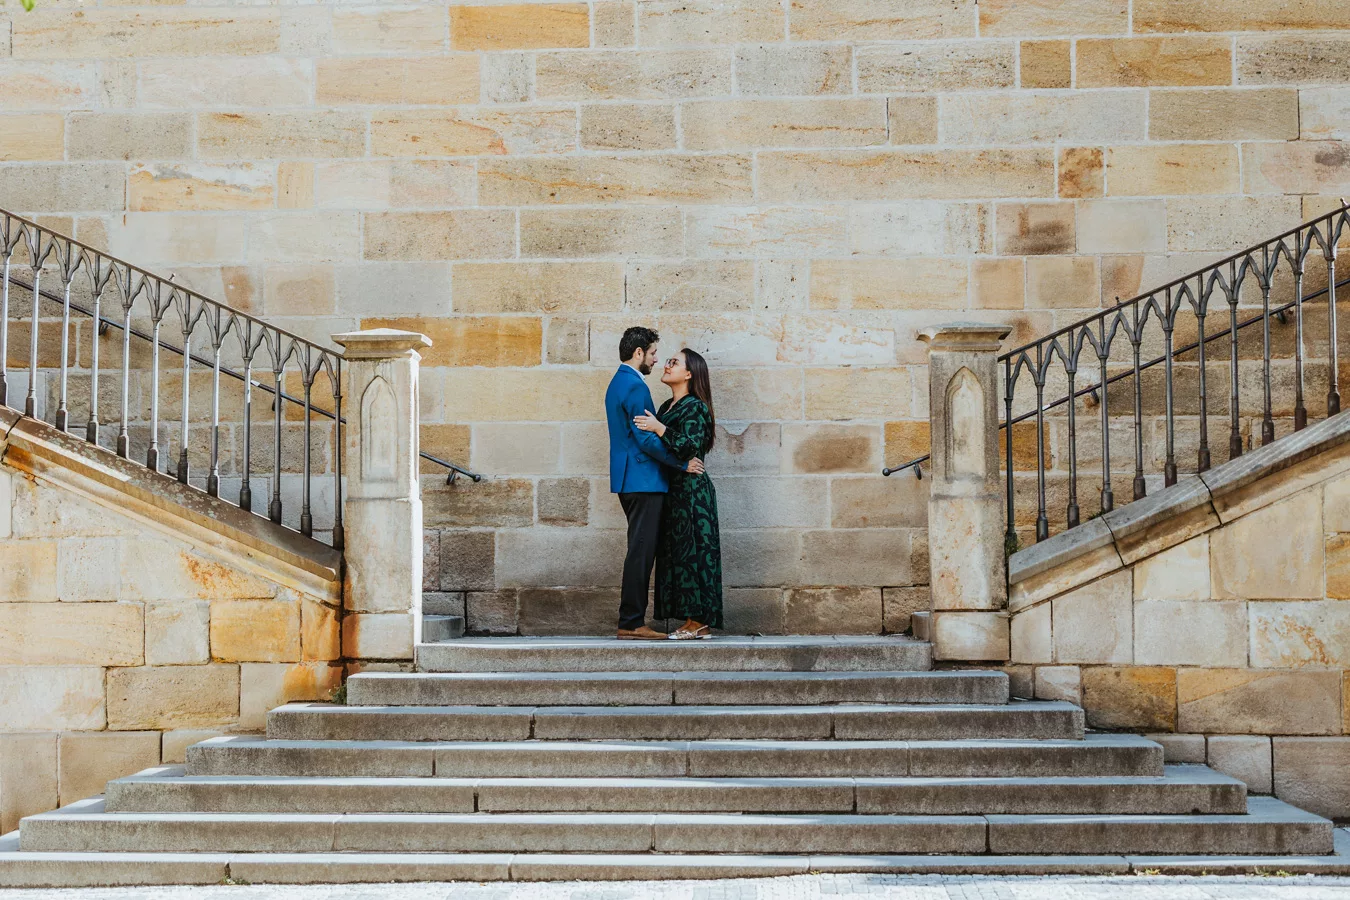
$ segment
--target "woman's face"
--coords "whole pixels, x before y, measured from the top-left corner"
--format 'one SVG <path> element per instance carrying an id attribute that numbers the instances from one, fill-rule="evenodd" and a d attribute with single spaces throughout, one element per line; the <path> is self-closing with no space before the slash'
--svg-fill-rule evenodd
<path id="1" fill-rule="evenodd" d="M 687 382 L 691 377 L 685 361 L 685 356 L 682 352 L 666 361 L 661 380 L 664 383 L 672 387 L 678 384 Z"/>

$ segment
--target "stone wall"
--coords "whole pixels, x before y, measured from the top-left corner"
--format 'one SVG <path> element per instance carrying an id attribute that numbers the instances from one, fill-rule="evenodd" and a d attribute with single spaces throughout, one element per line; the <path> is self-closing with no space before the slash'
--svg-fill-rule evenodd
<path id="1" fill-rule="evenodd" d="M 427 473 L 428 584 L 477 631 L 595 630 L 612 626 L 621 541 L 619 509 L 605 489 L 601 397 L 624 325 L 657 326 L 668 352 L 686 342 L 711 358 L 722 428 L 712 468 L 720 494 L 731 629 L 765 631 L 903 631 L 926 582 L 925 486 L 908 478 L 880 480 L 875 471 L 927 449 L 926 376 L 916 330 L 952 318 L 1008 321 L 1021 341 L 1321 210 L 1350 184 L 1350 13 L 1332 2 L 1177 0 L 599 0 L 587 3 L 91 5 L 41 0 L 36 12 L 9 11 L 0 26 L 6 128 L 0 142 L 0 205 L 35 214 L 85 240 L 315 337 L 379 324 L 424 331 L 435 341 L 422 376 L 423 448 L 490 474 L 490 482 L 444 489 Z"/>
<path id="2" fill-rule="evenodd" d="M 1196 478 L 1011 557 L 1012 675 L 1018 695 L 1082 702 L 1091 728 L 1159 733 L 1170 762 L 1204 762 L 1246 781 L 1253 792 L 1270 793 L 1327 816 L 1350 817 L 1350 495 L 1350 424 L 1331 419 Z"/>
<path id="3" fill-rule="evenodd" d="M 0 833 L 16 829 L 19 818 L 103 792 L 104 782 L 161 763 L 181 762 L 187 745 L 226 732 L 262 732 L 267 710 L 290 700 L 328 699 L 341 682 L 338 583 L 328 592 L 301 589 L 291 579 L 271 574 L 262 553 L 223 554 L 184 537 L 185 523 L 164 511 L 156 524 L 128 509 L 103 503 L 5 462 L 0 464 Z"/>

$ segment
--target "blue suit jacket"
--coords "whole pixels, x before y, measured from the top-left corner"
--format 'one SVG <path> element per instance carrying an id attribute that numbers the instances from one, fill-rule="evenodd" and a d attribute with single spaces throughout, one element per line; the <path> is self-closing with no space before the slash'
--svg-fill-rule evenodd
<path id="1" fill-rule="evenodd" d="M 669 488 L 666 465 L 683 471 L 687 464 L 670 452 L 656 434 L 642 431 L 634 425 L 633 419 L 645 411 L 655 412 L 656 407 L 646 383 L 637 370 L 624 363 L 614 375 L 607 390 L 605 398 L 609 438 L 611 491 L 615 493 L 647 492 L 666 493 Z"/>

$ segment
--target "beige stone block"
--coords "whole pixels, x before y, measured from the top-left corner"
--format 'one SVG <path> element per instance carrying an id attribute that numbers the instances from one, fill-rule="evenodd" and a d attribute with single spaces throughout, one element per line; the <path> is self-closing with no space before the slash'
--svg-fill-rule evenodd
<path id="1" fill-rule="evenodd" d="M 843 586 L 884 586 L 913 581 L 910 563 L 911 531 L 904 529 L 866 529 L 859 530 L 809 531 L 802 533 L 801 563 L 803 572 L 816 583 Z"/>
<path id="2" fill-rule="evenodd" d="M 885 458 L 891 461 L 908 461 L 927 454 L 931 447 L 931 432 L 930 423 L 926 421 L 902 421 L 886 423 L 884 432 Z"/>
<path id="3" fill-rule="evenodd" d="M 1080 203 L 1077 222 L 1078 235 L 1077 240 L 1078 252 L 1088 254 L 1164 252 L 1167 240 L 1165 204 L 1160 200 L 1087 200 Z M 1112 186 L 1108 163 L 1108 190 Z"/>
<path id="4" fill-rule="evenodd" d="M 365 116 L 359 113 L 331 110 L 300 112 L 266 112 L 200 113 L 197 119 L 197 148 L 200 158 L 230 160 L 256 158 L 293 157 L 310 158 L 353 157 L 365 155 Z"/>
<path id="5" fill-rule="evenodd" d="M 591 484 L 586 478 L 541 479 L 537 491 L 538 520 L 542 524 L 583 526 L 588 524 Z"/>
<path id="6" fill-rule="evenodd" d="M 603 403 L 603 394 L 613 373 L 607 369 L 569 373 L 574 391 L 551 395 L 545 386 L 557 378 L 557 373 L 538 370 L 499 370 L 457 368 L 445 372 L 445 418 L 453 422 L 494 421 L 547 421 L 564 422 L 593 421 L 597 416 L 595 403 Z"/>
<path id="7" fill-rule="evenodd" d="M 527 107 L 507 109 L 476 109 L 472 111 L 418 110 L 399 109 L 373 116 L 370 127 L 372 155 L 395 157 L 424 156 L 468 156 L 541 153 L 562 153 L 576 148 L 576 111 L 569 108 L 545 107 Z"/>
<path id="8" fill-rule="evenodd" d="M 955 0 L 949 3 L 938 0 L 916 0 L 902 4 L 881 0 L 794 0 L 789 12 L 789 33 L 792 40 L 902 40 L 971 37 L 975 34 L 974 0 Z"/>
<path id="9" fill-rule="evenodd" d="M 105 725 L 104 669 L 91 665 L 65 666 L 21 666 L 0 666 L 0 719 L 9 731 L 20 731 L 102 729 Z"/>
<path id="10" fill-rule="evenodd" d="M 1350 662 L 1350 611 L 1341 600 L 1313 600 L 1292 602 L 1254 602 L 1247 604 L 1250 616 L 1250 665 L 1256 668 L 1346 667 Z"/>
<path id="11" fill-rule="evenodd" d="M 1264 599 L 1319 598 L 1325 596 L 1323 575 L 1324 555 L 1322 528 L 1322 505 L 1320 492 L 1308 491 L 1245 516 L 1213 533 L 1210 539 L 1210 563 L 1213 597 L 1220 598 Z M 1251 547 L 1262 547 L 1260 555 L 1253 555 Z"/>
<path id="12" fill-rule="evenodd" d="M 498 582 L 505 587 L 617 587 L 620 582 L 625 543 L 624 533 L 620 531 L 594 531 L 565 527 L 537 527 L 531 529 L 503 531 L 499 533 L 496 547 Z"/>
<path id="13" fill-rule="evenodd" d="M 251 260 L 255 262 L 298 262 L 345 261 L 358 257 L 361 240 L 360 222 L 356 214 L 284 212 L 257 218 L 250 223 L 249 248 Z"/>
<path id="14" fill-rule="evenodd" d="M 1083 703 L 1089 728 L 1116 729 L 1174 731 L 1178 726 L 1177 703 L 1177 670 L 1171 668 L 1123 666 L 1119 667 L 1091 667 L 1082 669 Z"/>
<path id="15" fill-rule="evenodd" d="M 16 476 L 15 472 L 0 468 L 0 540 L 7 541 L 13 536 L 13 510 L 14 490 L 13 481 Z"/>
<path id="16" fill-rule="evenodd" d="M 301 641 L 302 659 L 328 661 L 341 659 L 340 626 L 336 610 L 324 604 L 301 599 Z"/>
<path id="17" fill-rule="evenodd" d="M 1301 132 L 1299 136 L 1304 140 L 1350 140 L 1350 88 L 1344 87 L 1305 88 L 1298 92 L 1298 117 Z M 1279 134 L 1270 136 L 1282 139 L 1289 139 L 1294 137 L 1286 130 Z M 1272 92 L 1278 94 L 1288 103 L 1290 99 L 1288 91 Z M 1286 104 L 1281 108 L 1292 117 L 1293 113 L 1289 111 Z"/>
<path id="18" fill-rule="evenodd" d="M 784 6 L 774 0 L 650 0 L 637 5 L 637 42 L 644 47 L 682 46 L 703 44 L 746 43 L 782 40 L 785 26 Z"/>
<path id="19" fill-rule="evenodd" d="M 875 474 L 877 465 L 865 477 L 832 479 L 830 498 L 832 528 L 863 528 L 894 527 L 925 528 L 927 524 L 927 485 L 906 473 L 878 482 Z M 918 577 L 924 577 L 924 572 L 915 572 Z"/>
<path id="20" fill-rule="evenodd" d="M 542 321 L 537 318 L 497 317 L 476 317 L 434 318 L 416 317 L 412 318 L 368 318 L 361 321 L 362 329 L 389 328 L 420 333 L 429 337 L 433 345 L 422 352 L 422 364 L 426 366 L 538 366 L 542 360 Z"/>
<path id="21" fill-rule="evenodd" d="M 1055 661 L 1061 663 L 1107 663 L 1128 664 L 1132 662 L 1133 626 L 1132 593 L 1132 573 L 1128 570 L 1122 570 L 1055 598 L 1053 604 Z"/>
<path id="22" fill-rule="evenodd" d="M 938 143 L 938 109 L 937 98 L 932 96 L 889 97 L 887 102 L 889 142 L 894 145 L 917 145 Z"/>
<path id="23" fill-rule="evenodd" d="M 1009 627 L 1006 615 L 995 612 L 934 611 L 930 638 L 935 659 L 961 661 L 1006 661 L 1009 657 Z"/>
<path id="24" fill-rule="evenodd" d="M 515 635 L 518 631 L 518 592 L 514 590 L 487 592 L 471 592 L 466 595 L 466 630 L 472 634 L 496 634 Z"/>
<path id="25" fill-rule="evenodd" d="M 8 111 L 89 108 L 95 104 L 98 91 L 97 65 L 93 62 L 15 61 L 6 59 L 0 62 L 0 73 L 4 74 L 0 82 L 0 104 Z"/>
<path id="26" fill-rule="evenodd" d="M 1255 734 L 1340 734 L 1341 728 L 1340 672 L 1231 669 L 1180 669 L 1177 674 L 1177 694 L 1179 706 L 1179 726 L 1183 731 Z"/>
<path id="27" fill-rule="evenodd" d="M 47 209 L 119 212 L 125 208 L 125 178 L 123 164 L 99 163 L 36 163 L 0 169 L 0 192 L 5 196 L 10 209 L 30 211 Z"/>
<path id="28" fill-rule="evenodd" d="M 299 209 L 314 206 L 314 167 L 312 163 L 300 162 L 282 162 L 278 164 L 277 181 L 277 207 L 283 209 Z"/>
<path id="29" fill-rule="evenodd" d="M 721 532 L 725 585 L 733 587 L 795 586 L 802 583 L 802 544 L 800 532 L 786 529 L 754 529 L 742 531 L 726 530 Z"/>
<path id="30" fill-rule="evenodd" d="M 1010 625 L 1011 649 L 1011 660 L 1016 663 L 1049 663 L 1054 661 L 1054 657 L 1051 610 L 1051 604 L 1043 603 L 1012 616 Z"/>
<path id="31" fill-rule="evenodd" d="M 1323 507 L 1323 526 L 1326 532 L 1350 532 L 1350 475 L 1342 475 L 1326 482 L 1323 491 L 1324 498 Z"/>
<path id="32" fill-rule="evenodd" d="M 714 312 L 751 309 L 754 305 L 754 264 L 750 261 L 688 261 L 679 263 L 629 263 L 625 280 L 624 309 L 639 312 L 662 311 L 689 312 L 699 310 Z"/>
<path id="33" fill-rule="evenodd" d="M 724 593 L 724 634 L 758 634 L 773 635 L 786 634 L 784 592 L 777 588 L 728 589 Z"/>
<path id="34" fill-rule="evenodd" d="M 1240 192 L 1238 152 L 1236 146 L 1225 144 L 1175 144 L 1119 147 L 1110 148 L 1106 160 L 1107 185 L 1109 194 L 1116 196 L 1151 196 L 1193 194 L 1226 194 Z"/>
<path id="35" fill-rule="evenodd" d="M 532 98 L 535 71 L 533 54 L 516 52 L 512 53 L 495 53 L 483 55 L 481 66 L 481 96 L 484 103 L 525 103 Z"/>
<path id="36" fill-rule="evenodd" d="M 1350 13 L 1333 0 L 1304 0 L 1300 2 L 1254 2 L 1235 7 L 1217 0 L 1137 0 L 1134 11 L 1134 30 L 1144 32 L 1215 31 L 1306 30 L 1342 28 L 1350 27 Z"/>
<path id="37" fill-rule="evenodd" d="M 1150 92 L 1149 111 L 1149 137 L 1156 140 L 1293 140 L 1299 135 L 1300 108 L 1309 92 L 1277 89 L 1233 90 L 1158 90 Z M 1305 129 L 1308 116 L 1304 113 Z"/>
<path id="38" fill-rule="evenodd" d="M 677 141 L 674 106 L 662 104 L 597 104 L 582 107 L 580 111 L 579 128 L 581 146 L 586 149 L 603 150 L 654 150 L 675 148 Z"/>
<path id="39" fill-rule="evenodd" d="M 1025 608 L 1085 584 L 1122 567 L 1122 560 L 1114 545 L 1107 545 L 1084 554 L 1041 573 L 1019 581 L 1010 587 L 1009 608 L 1015 611 Z"/>
<path id="40" fill-rule="evenodd" d="M 1017 48 L 1014 41 L 978 41 L 894 43 L 860 46 L 855 51 L 858 87 L 861 93 L 922 92 L 1001 89 L 1014 87 L 1017 79 Z"/>
<path id="41" fill-rule="evenodd" d="M 793 474 L 811 474 L 873 473 L 881 467 L 881 430 L 875 425 L 788 424 L 784 425 L 782 435 L 783 471 Z"/>
<path id="42" fill-rule="evenodd" d="M 403 261 L 490 258 L 515 255 L 515 217 L 510 211 L 469 209 L 445 211 L 367 214 L 364 218 L 365 240 L 364 257 L 369 260 Z"/>
<path id="43" fill-rule="evenodd" d="M 1161 745 L 1164 753 L 1164 762 L 1169 765 L 1191 763 L 1204 764 L 1206 759 L 1206 740 L 1204 735 L 1160 734 L 1146 734 L 1145 737 Z"/>
<path id="44" fill-rule="evenodd" d="M 144 641 L 142 607 L 138 604 L 108 603 L 38 604 L 12 603 L 0 604 L 0 665 L 80 665 L 133 666 L 142 664 Z"/>
<path id="45" fill-rule="evenodd" d="M 470 160 L 400 160 L 388 161 L 364 160 L 318 164 L 315 169 L 316 204 L 322 208 L 343 209 L 360 209 L 380 211 L 392 206 L 402 208 L 436 208 L 472 205 L 476 196 L 476 168 Z"/>
<path id="46" fill-rule="evenodd" d="M 1243 85 L 1270 84 L 1302 85 L 1311 83 L 1338 84 L 1350 83 L 1350 40 L 1339 35 L 1311 36 L 1279 35 L 1274 37 L 1240 36 L 1237 41 L 1237 61 L 1238 83 Z"/>
<path id="47" fill-rule="evenodd" d="M 108 727 L 119 730 L 191 728 L 230 724 L 237 720 L 239 705 L 239 670 L 236 664 L 211 664 L 200 666 L 174 666 L 113 669 L 107 675 Z"/>
<path id="48" fill-rule="evenodd" d="M 162 732 L 161 744 L 161 761 L 164 765 L 185 763 L 186 748 L 201 742 L 224 735 L 223 731 L 208 729 L 185 729 Z"/>
<path id="49" fill-rule="evenodd" d="M 781 427 L 776 423 L 729 423 L 718 422 L 715 444 L 706 461 L 709 467 L 720 476 L 727 475 L 775 475 L 780 473 Z M 570 452 L 565 444 L 565 459 Z"/>
<path id="50" fill-rule="evenodd" d="M 0 597 L 6 602 L 22 603 L 53 602 L 58 599 L 57 570 L 58 546 L 57 541 L 7 541 L 0 543 Z"/>
<path id="51" fill-rule="evenodd" d="M 1344 193 L 1350 190 L 1350 142 L 1326 141 L 1300 141 L 1296 143 L 1251 143 L 1243 146 L 1243 181 L 1247 193 L 1257 194 L 1278 193 L 1287 194 Z"/>
<path id="52" fill-rule="evenodd" d="M 585 319 L 571 318 L 552 318 L 547 321 L 545 337 L 545 363 L 553 365 L 576 365 L 588 363 L 590 359 L 589 324 Z"/>
<path id="53" fill-rule="evenodd" d="M 1072 44 L 1069 40 L 1023 41 L 1019 51 L 1020 72 L 1018 85 L 1023 88 L 1060 89 L 1071 87 L 1073 77 Z"/>
<path id="54" fill-rule="evenodd" d="M 222 165 L 153 163 L 133 167 L 128 179 L 128 208 L 135 211 L 271 209 L 275 203 L 275 177 L 272 171 L 252 164 Z"/>
<path id="55" fill-rule="evenodd" d="M 495 568 L 495 534 L 490 531 L 447 530 L 439 532 L 442 555 L 435 575 L 439 589 L 453 591 L 490 591 L 496 587 Z"/>
<path id="56" fill-rule="evenodd" d="M 776 358 L 778 362 L 814 365 L 883 365 L 896 361 L 894 331 L 879 323 L 867 324 L 846 316 L 787 315 L 782 322 L 782 337 Z M 729 353 L 722 357 L 727 361 L 741 361 Z"/>
<path id="57" fill-rule="evenodd" d="M 103 793 L 107 781 L 131 775 L 160 763 L 160 734 L 153 731 L 135 732 L 79 732 L 62 734 L 59 739 L 60 803 L 64 805 Z"/>
<path id="58" fill-rule="evenodd" d="M 558 471 L 561 443 L 560 426 L 529 424 L 479 424 L 474 427 L 471 467 L 479 473 L 509 475 L 552 474 Z"/>
<path id="59" fill-rule="evenodd" d="M 11 52 L 15 58 L 46 58 L 93 59 L 111 57 L 132 58 L 217 55 L 241 56 L 279 52 L 280 27 L 277 13 L 269 9 L 213 10 L 159 7 L 152 10 L 113 8 L 67 10 L 47 9 L 14 21 Z"/>
<path id="60" fill-rule="evenodd" d="M 930 589 L 925 585 L 889 588 L 883 588 L 883 628 L 885 633 L 894 634 L 910 632 L 912 625 L 911 619 L 916 612 L 928 612 L 931 606 Z"/>
<path id="61" fill-rule="evenodd" d="M 1053 193 L 1054 169 L 1052 152 L 1039 148 L 972 150 L 954 148 L 935 150 L 849 150 L 810 152 L 766 152 L 758 155 L 760 197 L 768 201 L 804 202 L 878 201 L 916 198 L 957 199 L 992 196 L 1011 197 L 1042 197 Z"/>
<path id="62" fill-rule="evenodd" d="M 909 407 L 910 391 L 910 372 L 902 368 L 844 368 L 840 369 L 808 369 L 805 373 L 805 402 L 807 419 L 816 420 L 871 419 L 880 420 L 906 415 Z"/>
<path id="63" fill-rule="evenodd" d="M 1087 309 L 1097 307 L 1100 301 L 1100 276 L 1098 259 L 1094 257 L 1033 257 L 1026 260 L 1026 307 L 1031 308 L 1046 308 Z"/>
<path id="64" fill-rule="evenodd" d="M 49 811 L 59 806 L 57 736 L 53 733 L 0 734 L 0 829 L 7 834 L 17 829 L 21 818 Z"/>
<path id="65" fill-rule="evenodd" d="M 565 258 L 598 256 L 659 257 L 683 254 L 684 241 L 681 216 L 677 208 L 649 208 L 621 207 L 610 208 L 522 210 L 520 214 L 520 253 L 528 257 Z"/>
<path id="66" fill-rule="evenodd" d="M 233 661 L 292 661 L 300 659 L 300 611 L 298 602 L 277 600 L 251 601 L 230 600 L 212 602 L 210 614 L 210 640 L 212 657 L 218 660 Z"/>
<path id="67" fill-rule="evenodd" d="M 826 525 L 828 512 L 827 485 L 824 479 L 808 478 L 718 477 L 715 481 L 721 525 L 729 529 L 822 527 Z"/>
<path id="68" fill-rule="evenodd" d="M 142 59 L 135 61 L 140 72 L 136 104 L 144 108 L 256 107 L 292 107 L 309 103 L 314 81 L 313 69 L 307 60 L 276 57 L 197 57 L 187 59 Z"/>
<path id="69" fill-rule="evenodd" d="M 162 215 L 146 213 L 133 213 L 114 220 L 109 231 L 109 251 L 124 257 L 134 255 L 147 264 L 158 263 L 181 264 L 185 263 L 242 262 L 246 255 L 246 221 L 240 218 L 214 215 Z"/>
<path id="70" fill-rule="evenodd" d="M 413 624 L 411 614 L 390 613 L 386 614 L 359 614 L 346 616 L 342 622 L 344 656 L 348 658 L 375 659 L 411 659 L 413 655 Z"/>
<path id="71" fill-rule="evenodd" d="M 803 413 L 803 371 L 784 368 L 719 369 L 717 410 L 720 416 L 727 421 L 766 421 L 801 418 Z"/>
<path id="72" fill-rule="evenodd" d="M 917 258 L 898 260 L 855 259 L 849 260 L 814 260 L 812 266 L 810 279 L 810 306 L 815 310 L 960 309 L 965 307 L 968 289 L 968 270 L 964 260 L 940 258 Z"/>
<path id="73" fill-rule="evenodd" d="M 979 6 L 980 34 L 987 37 L 1101 34 L 1122 34 L 1128 30 L 1128 7 L 1113 0 L 1040 0 L 1030 3 L 1013 0 L 985 0 Z"/>
<path id="74" fill-rule="evenodd" d="M 644 100 L 702 96 L 718 96 L 730 94 L 732 84 L 732 51 L 719 49 L 692 50 L 650 50 L 639 53 L 600 50 L 570 53 L 541 53 L 536 57 L 535 90 L 539 100 Z"/>
<path id="75" fill-rule="evenodd" d="M 480 66 L 477 54 L 453 53 L 445 56 L 404 58 L 359 57 L 316 60 L 314 74 L 318 103 L 334 105 L 367 104 L 477 103 L 480 91 Z"/>
<path id="76" fill-rule="evenodd" d="M 705 101 L 684 104 L 681 109 L 681 126 L 684 147 L 693 150 L 727 150 L 782 146 L 827 147 L 867 146 L 885 144 L 887 140 L 887 108 L 884 99 L 815 99 L 811 100 L 747 100 Z"/>
<path id="77" fill-rule="evenodd" d="M 5 131 L 0 137 L 0 161 L 6 162 L 44 160 L 60 160 L 65 158 L 65 120 L 61 114 L 47 114 L 9 115 L 5 117 Z"/>
<path id="78" fill-rule="evenodd" d="M 481 160 L 479 164 L 479 202 L 497 205 L 589 204 L 622 202 L 656 204 L 746 202 L 753 197 L 751 157 L 743 155 L 666 155 L 658 156 L 592 156 L 557 158 Z"/>
<path id="79" fill-rule="evenodd" d="M 891 203 L 852 205 L 849 210 L 850 248 L 855 256 L 957 256 L 993 252 L 990 205 L 981 203 L 948 203 L 932 200 L 909 200 Z M 926 260 L 907 259 L 906 264 L 923 264 Z"/>
<path id="80" fill-rule="evenodd" d="M 693 256 L 718 258 L 735 257 L 807 257 L 818 254 L 839 255 L 847 253 L 849 223 L 844 210 L 839 207 L 809 208 L 778 206 L 750 207 L 689 207 L 685 214 L 688 251 Z M 762 278 L 767 268 L 762 262 L 759 267 Z M 800 280 L 803 286 L 806 280 L 803 268 Z"/>
<path id="81" fill-rule="evenodd" d="M 495 479 L 478 483 L 472 491 L 458 484 L 454 487 L 435 483 L 435 490 L 423 489 L 424 523 L 429 526 L 500 527 L 522 527 L 532 524 L 534 508 L 533 483 L 525 479 Z"/>
<path id="82" fill-rule="evenodd" d="M 449 314 L 451 305 L 451 265 L 441 262 L 399 262 L 383 263 L 366 262 L 334 266 L 335 311 L 340 315 L 376 315 L 386 312 L 392 307 L 410 315 L 438 316 Z"/>
<path id="83" fill-rule="evenodd" d="M 1143 140 L 1146 130 L 1146 98 L 1143 91 L 1096 91 L 1077 93 L 987 93 L 943 97 L 940 106 L 940 121 L 944 142 L 957 145 L 1016 144 L 1069 142 L 1078 143 Z M 1027 196 L 990 191 L 986 195 Z M 1032 196 L 1046 196 L 1050 192 L 1038 191 Z"/>
<path id="84" fill-rule="evenodd" d="M 1057 254 L 1071 254 L 1075 252 L 1075 205 L 1069 202 L 1035 203 L 1000 203 L 996 209 L 997 252 L 1003 255 L 1014 256 Z"/>
<path id="85" fill-rule="evenodd" d="M 601 0 L 592 4 L 592 24 L 595 47 L 632 47 L 636 40 L 636 24 L 635 3 L 630 0 Z"/>
<path id="86" fill-rule="evenodd" d="M 1060 149 L 1058 160 L 1058 195 L 1063 198 L 1079 199 L 1101 197 L 1104 192 L 1104 172 L 1103 151 L 1099 148 L 1077 148 L 1069 147 Z"/>
<path id="87" fill-rule="evenodd" d="M 265 731 L 267 711 L 291 702 L 329 700 L 342 682 L 342 667 L 320 662 L 306 662 L 297 664 L 277 663 L 245 663 L 240 666 L 240 704 L 239 729 L 260 732 Z"/>
<path id="88" fill-rule="evenodd" d="M 1210 552 L 1208 535 L 1202 535 L 1139 562 L 1134 568 L 1134 596 L 1136 600 L 1207 600 L 1210 596 Z"/>
<path id="89" fill-rule="evenodd" d="M 329 265 L 300 263 L 269 265 L 264 272 L 264 310 L 273 315 L 332 315 L 334 311 L 334 297 L 335 291 L 333 267 Z"/>
<path id="90" fill-rule="evenodd" d="M 756 286 L 757 299 L 762 308 L 802 310 L 808 308 L 809 273 L 809 262 L 804 259 L 762 259 L 757 263 Z"/>
<path id="91" fill-rule="evenodd" d="M 210 602 L 205 600 L 185 600 L 181 601 L 162 601 L 147 603 L 145 613 L 145 664 L 150 665 L 202 664 L 210 661 Z"/>
<path id="92" fill-rule="evenodd" d="M 1227 85 L 1232 84 L 1232 41 L 1227 37 L 1191 36 L 1169 36 L 1165 37 L 1142 37 L 1081 40 L 1077 42 L 1076 84 L 1080 88 L 1182 86 L 1192 87 Z"/>
<path id="93" fill-rule="evenodd" d="M 1343 738 L 1305 738 L 1275 737 L 1271 739 L 1273 747 L 1273 777 L 1275 794 L 1283 800 L 1316 814 L 1343 819 L 1350 808 L 1350 786 L 1347 782 L 1347 761 L 1350 756 L 1350 740 Z"/>
<path id="94" fill-rule="evenodd" d="M 1268 794 L 1272 792 L 1272 763 L 1271 738 L 1266 736 L 1230 735 L 1212 735 L 1207 738 L 1207 761 L 1210 767 L 1244 782 L 1251 793 Z"/>
<path id="95" fill-rule="evenodd" d="M 394 53 L 436 53 L 445 49 L 447 21 L 446 10 L 437 7 L 391 8 L 365 7 L 361 8 L 337 7 L 331 13 L 330 49 L 333 53 L 343 55 Z"/>
<path id="96" fill-rule="evenodd" d="M 1181 198 L 1168 201 L 1168 250 L 1172 252 L 1212 251 L 1237 251 L 1261 242 L 1271 235 L 1298 224 L 1301 218 L 1301 206 L 1296 197 L 1226 197 L 1222 198 Z"/>
<path id="97" fill-rule="evenodd" d="M 458 50 L 497 50 L 564 48 L 582 48 L 590 46 L 590 19 L 587 3 L 560 3 L 471 6 L 455 6 L 450 8 L 451 47 Z"/>
<path id="98" fill-rule="evenodd" d="M 121 574 L 125 597 L 129 599 L 256 599 L 276 596 L 277 585 L 212 560 L 197 556 L 168 542 L 148 540 L 129 540 L 123 545 Z"/>
<path id="99" fill-rule="evenodd" d="M 1034 693 L 1037 700 L 1065 701 L 1081 705 L 1082 697 L 1081 670 L 1075 666 L 1042 666 L 1035 669 Z"/>
<path id="100" fill-rule="evenodd" d="M 614 628 L 620 601 L 619 589 L 609 588 L 597 590 L 577 589 L 571 590 L 526 589 L 518 592 L 518 632 L 525 635 L 591 635 L 607 633 Z"/>
<path id="101" fill-rule="evenodd" d="M 1146 665 L 1241 666 L 1247 663 L 1247 604 L 1239 602 L 1160 600 L 1141 600 L 1134 605 L 1134 662 Z"/>
<path id="102" fill-rule="evenodd" d="M 852 47 L 841 44 L 798 45 L 767 43 L 754 46 L 743 46 L 736 49 L 735 73 L 737 93 L 744 95 L 796 96 L 852 93 Z"/>
<path id="103" fill-rule="evenodd" d="M 786 628 L 788 634 L 880 634 L 882 630 L 882 592 L 880 588 L 827 588 L 789 590 L 786 594 Z"/>
<path id="104" fill-rule="evenodd" d="M 104 160 L 109 159 L 180 159 L 192 156 L 193 122 L 191 115 L 184 113 L 129 113 L 91 112 L 71 114 L 68 121 L 67 152 L 70 159 Z"/>
<path id="105" fill-rule="evenodd" d="M 1021 310 L 1025 303 L 1025 265 L 1021 259 L 983 259 L 972 262 L 971 279 L 971 297 L 974 308 L 985 309 Z"/>

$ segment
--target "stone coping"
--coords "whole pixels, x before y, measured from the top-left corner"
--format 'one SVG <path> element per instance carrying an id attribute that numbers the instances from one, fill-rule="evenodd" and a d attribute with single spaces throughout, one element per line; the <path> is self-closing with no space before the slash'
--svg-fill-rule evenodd
<path id="1" fill-rule="evenodd" d="M 160 473 L 155 472 L 48 424 L 0 406 L 0 459 L 9 466 L 73 491 L 91 501 L 118 511 L 170 536 L 216 552 L 226 563 L 261 573 L 265 578 L 338 603 L 342 595 L 342 552 Z"/>
<path id="2" fill-rule="evenodd" d="M 1057 594 L 1121 566 L 1129 564 L 1278 501 L 1350 467 L 1350 411 L 1329 418 L 1197 475 L 1184 476 L 1174 485 L 1088 521 L 1012 555 L 1008 561 L 1008 581 L 1011 586 L 1022 585 L 1094 553 L 1092 565 L 1081 565 L 1082 579 L 1059 578 L 1052 593 Z M 1020 592 L 1019 602 L 1010 602 L 1010 609 L 1024 608 L 1050 595 L 1034 590 Z"/>

